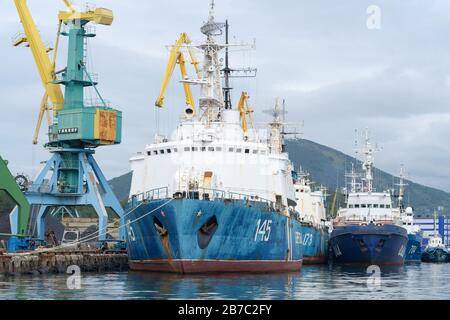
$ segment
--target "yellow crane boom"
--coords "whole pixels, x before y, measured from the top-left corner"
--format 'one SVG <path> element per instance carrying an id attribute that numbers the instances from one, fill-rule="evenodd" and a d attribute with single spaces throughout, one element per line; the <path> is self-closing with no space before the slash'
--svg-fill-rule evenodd
<path id="1" fill-rule="evenodd" d="M 76 12 L 76 10 L 73 6 L 71 2 L 72 1 L 67 0 L 63 0 L 63 1 L 68 8 L 71 12 Z"/>
<path id="2" fill-rule="evenodd" d="M 252 113 L 255 111 L 249 106 L 249 102 L 250 97 L 247 92 L 242 92 L 241 96 L 238 103 L 238 107 L 240 115 L 243 130 L 245 135 L 248 135 L 248 128 L 247 117 L 248 117 L 251 123 L 252 127 L 254 127 L 254 123 Z"/>
<path id="3" fill-rule="evenodd" d="M 162 108 L 164 104 L 165 94 L 167 90 L 168 85 L 172 77 L 176 64 L 179 64 L 182 77 L 183 81 L 187 78 L 186 63 L 182 50 L 183 45 L 187 45 L 191 44 L 191 41 L 186 33 L 182 33 L 178 39 L 175 44 L 171 49 L 167 66 L 160 91 L 160 93 L 155 103 L 156 106 Z M 186 103 L 193 111 L 195 116 L 195 104 L 190 86 L 188 82 L 183 82 L 183 85 L 186 99 Z M 198 78 L 201 78 L 201 74 L 198 65 L 199 63 L 196 59 L 193 51 L 191 47 L 188 47 L 188 50 L 191 61 L 191 63 L 194 67 Z"/>
<path id="4" fill-rule="evenodd" d="M 17 47 L 22 44 L 26 44 L 31 49 L 45 92 L 44 96 L 41 102 L 38 119 L 33 138 L 33 144 L 37 144 L 38 142 L 39 133 L 44 115 L 45 113 L 49 127 L 52 123 L 52 118 L 50 112 L 50 107 L 48 103 L 49 98 L 55 112 L 63 108 L 64 100 L 62 90 L 59 84 L 52 83 L 55 78 L 55 67 L 57 48 L 55 48 L 53 62 L 51 62 L 48 55 L 51 49 L 46 47 L 33 20 L 27 4 L 26 0 L 14 0 L 18 14 L 22 23 L 25 34 L 25 36 L 17 38 L 13 45 Z"/>
<path id="5" fill-rule="evenodd" d="M 26 36 L 20 38 L 15 41 L 14 46 L 16 46 L 25 43 L 30 47 L 43 85 L 46 93 L 50 99 L 55 110 L 59 110 L 63 107 L 64 99 L 60 85 L 51 82 L 55 79 L 54 64 L 50 60 L 48 53 L 49 51 L 45 45 L 34 22 L 28 7 L 26 0 L 14 0 L 24 31 Z"/>

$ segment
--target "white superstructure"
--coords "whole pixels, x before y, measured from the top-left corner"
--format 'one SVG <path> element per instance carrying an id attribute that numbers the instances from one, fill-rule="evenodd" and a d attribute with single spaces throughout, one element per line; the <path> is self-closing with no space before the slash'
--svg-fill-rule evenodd
<path id="1" fill-rule="evenodd" d="M 407 207 L 404 211 L 401 212 L 401 218 L 403 225 L 403 227 L 407 230 L 408 234 L 417 234 L 421 232 L 421 229 L 419 225 L 415 224 L 414 219 L 414 215 L 413 210 L 411 207 Z"/>
<path id="2" fill-rule="evenodd" d="M 443 243 L 442 239 L 440 236 L 436 236 L 436 235 L 430 238 L 427 246 L 426 249 L 440 249 L 447 250 L 447 249 Z"/>
<path id="3" fill-rule="evenodd" d="M 391 196 L 390 192 L 375 192 L 373 185 L 373 168 L 374 154 L 377 150 L 371 144 L 368 131 L 366 131 L 365 146 L 362 152 L 365 157 L 362 167 L 364 172 L 363 183 L 357 183 L 357 176 L 352 167 L 351 180 L 351 188 L 347 198 L 347 207 L 339 209 L 337 218 L 335 220 L 335 224 L 347 223 L 348 224 L 367 224 L 371 222 L 378 224 L 392 223 L 397 224 L 401 224 L 400 219 L 400 208 L 393 208 Z"/>
<path id="4" fill-rule="evenodd" d="M 312 225 L 317 227 L 325 225 L 326 219 L 325 196 L 323 190 L 312 191 L 311 184 L 309 180 L 307 175 L 301 173 L 300 179 L 294 184 L 297 204 L 296 210 L 299 212 L 301 221 Z"/>
<path id="5" fill-rule="evenodd" d="M 436 222 L 437 214 L 435 210 L 434 215 L 434 232 L 433 236 L 429 238 L 428 243 L 426 247 L 426 249 L 440 249 L 447 250 L 446 246 L 443 244 L 443 240 L 442 238 L 437 231 L 437 227 Z"/>
<path id="6" fill-rule="evenodd" d="M 256 130 L 250 130 L 245 134 L 242 127 L 239 110 L 225 109 L 220 71 L 222 66 L 217 54 L 226 46 L 216 43 L 213 37 L 222 24 L 214 22 L 213 10 L 208 21 L 201 30 L 207 36 L 206 43 L 196 47 L 202 51 L 204 58 L 201 73 L 203 78 L 194 80 L 184 79 L 183 82 L 200 85 L 199 109 L 197 113 L 187 112 L 182 117 L 179 125 L 170 137 L 157 136 L 152 144 L 147 145 L 143 151 L 133 156 L 130 160 L 133 173 L 130 196 L 136 195 L 160 188 L 167 188 L 169 196 L 179 193 L 187 193 L 197 189 L 200 199 L 206 193 L 209 198 L 214 197 L 214 193 L 205 190 L 218 190 L 226 192 L 230 198 L 247 195 L 254 199 L 264 199 L 273 203 L 276 208 L 287 214 L 289 207 L 294 210 L 296 203 L 292 175 L 293 167 L 287 153 L 282 150 L 282 123 L 280 117 L 275 117 L 270 125 L 267 139 L 260 139 Z"/>
<path id="7" fill-rule="evenodd" d="M 413 208 L 411 207 L 404 208 L 403 202 L 405 190 L 405 186 L 408 184 L 404 181 L 405 179 L 404 168 L 402 165 L 401 168 L 399 178 L 399 182 L 397 185 L 399 186 L 398 205 L 400 209 L 401 213 L 401 220 L 404 228 L 407 230 L 408 234 L 418 234 L 422 232 L 420 226 L 414 223 L 414 215 Z"/>

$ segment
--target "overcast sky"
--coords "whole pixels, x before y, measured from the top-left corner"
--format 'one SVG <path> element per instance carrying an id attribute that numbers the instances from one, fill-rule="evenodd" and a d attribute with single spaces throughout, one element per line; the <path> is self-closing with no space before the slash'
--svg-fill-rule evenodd
<path id="1" fill-rule="evenodd" d="M 402 162 L 405 166 L 411 180 L 450 192 L 450 2 L 446 0 L 313 0 L 252 0 L 216 0 L 216 20 L 229 19 L 233 42 L 251 42 L 256 38 L 256 50 L 233 52 L 232 61 L 234 67 L 254 66 L 258 68 L 258 78 L 234 81 L 233 101 L 238 100 L 240 90 L 249 90 L 258 121 L 266 120 L 261 111 L 273 106 L 276 97 L 286 98 L 289 122 L 304 121 L 303 137 L 352 154 L 354 149 L 355 129 L 370 127 L 374 139 L 383 150 L 376 156 L 376 166 L 396 175 Z M 128 158 L 153 140 L 157 125 L 154 106 L 168 57 L 167 45 L 173 43 L 181 32 L 187 32 L 193 40 L 201 40 L 200 26 L 207 18 L 209 0 L 192 0 L 188 2 L 179 0 L 152 1 L 142 0 L 95 0 L 96 5 L 111 8 L 116 15 L 112 27 L 97 26 L 97 37 L 90 42 L 91 71 L 99 74 L 99 88 L 104 98 L 112 101 L 115 107 L 123 111 L 124 122 L 123 143 L 119 146 L 99 148 L 96 156 L 109 179 L 129 171 Z M 0 91 L 2 114 L 0 122 L 0 154 L 9 161 L 12 172 L 38 173 L 41 162 L 50 157 L 42 146 L 32 146 L 31 142 L 43 89 L 29 49 L 11 47 L 11 38 L 22 29 L 12 0 L 2 0 L 0 6 L 0 69 L 2 73 Z M 57 11 L 64 8 L 60 0 L 27 0 L 46 43 L 54 43 Z M 166 108 L 158 112 L 159 129 L 166 133 L 175 127 L 184 105 L 183 93 L 177 72 L 166 96 Z M 369 5 L 377 5 L 381 11 L 381 29 L 368 29 Z M 63 45 L 58 63 L 59 69 L 65 65 L 65 54 Z M 40 142 L 47 140 L 43 128 Z"/>

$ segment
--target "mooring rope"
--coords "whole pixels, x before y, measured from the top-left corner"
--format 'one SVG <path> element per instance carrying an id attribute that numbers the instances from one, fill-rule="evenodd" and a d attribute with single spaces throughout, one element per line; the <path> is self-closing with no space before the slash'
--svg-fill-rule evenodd
<path id="1" fill-rule="evenodd" d="M 91 234 L 80 239 L 78 241 L 58 246 L 37 251 L 15 254 L 18 256 L 24 256 L 38 254 L 51 252 L 55 251 L 76 245 L 88 242 L 97 238 L 100 234 L 97 236 L 96 234 L 100 232 L 100 229 Z M 128 226 L 142 219 L 172 202 L 176 198 L 172 198 L 167 201 L 158 207 L 137 218 L 115 228 L 110 229 L 109 232 L 114 231 L 115 231 Z M 139 206 L 131 210 L 121 218 L 124 218 L 130 214 L 139 207 L 144 204 L 142 202 Z M 108 233 L 107 229 L 104 234 L 103 232 L 101 235 L 105 235 Z M 108 225 L 107 228 L 108 230 Z"/>

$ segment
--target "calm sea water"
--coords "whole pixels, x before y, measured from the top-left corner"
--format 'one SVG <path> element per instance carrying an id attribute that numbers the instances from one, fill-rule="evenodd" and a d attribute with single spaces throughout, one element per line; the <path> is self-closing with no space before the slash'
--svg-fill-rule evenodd
<path id="1" fill-rule="evenodd" d="M 322 266 L 316 267 L 305 266 L 300 273 L 268 275 L 206 275 L 187 276 L 133 272 L 101 274 L 81 274 L 81 289 L 68 289 L 67 282 L 69 275 L 21 276 L 0 278 L 0 299 L 280 299 L 284 300 L 291 299 L 297 300 L 310 299 L 450 299 L 450 264 L 419 264 L 393 268 L 381 269 L 381 275 L 367 273 L 367 269 Z"/>

